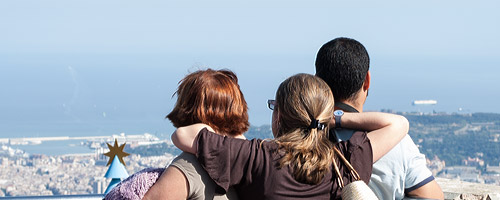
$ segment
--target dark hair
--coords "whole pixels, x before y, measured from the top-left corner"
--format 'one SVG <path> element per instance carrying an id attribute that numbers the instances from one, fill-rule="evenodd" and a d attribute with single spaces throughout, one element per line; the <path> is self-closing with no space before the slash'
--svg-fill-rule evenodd
<path id="1" fill-rule="evenodd" d="M 185 126 L 197 123 L 204 123 L 212 127 L 216 132 L 233 136 L 242 134 L 248 130 L 249 126 L 247 110 L 248 110 L 247 104 L 241 91 L 238 84 L 238 80 L 235 74 L 228 70 L 216 70 L 208 69 L 206 70 L 200 70 L 189 74 L 183 79 L 180 82 L 176 93 L 178 97 L 175 107 L 166 117 L 172 122 L 175 127 Z"/>
<path id="2" fill-rule="evenodd" d="M 316 66 L 316 75 L 324 80 L 329 86 L 336 100 L 339 101 L 347 100 L 355 97 L 355 95 L 362 87 L 369 69 L 369 57 L 368 53 L 362 44 L 354 39 L 346 38 L 337 38 L 325 44 L 318 51 L 315 64 Z"/>

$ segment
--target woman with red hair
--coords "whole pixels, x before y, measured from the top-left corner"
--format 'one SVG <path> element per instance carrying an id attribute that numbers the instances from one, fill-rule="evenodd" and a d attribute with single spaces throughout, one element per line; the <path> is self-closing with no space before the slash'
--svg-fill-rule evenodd
<path id="1" fill-rule="evenodd" d="M 216 70 L 209 69 L 205 70 L 200 70 L 187 75 L 180 83 L 176 92 L 177 96 L 177 100 L 175 108 L 166 116 L 173 124 L 177 128 L 198 123 L 206 124 L 213 128 L 217 133 L 225 136 L 245 139 L 243 133 L 247 131 L 249 126 L 246 102 L 238 84 L 238 80 L 235 74 L 228 70 Z M 201 166 L 194 155 L 187 153 L 181 153 L 162 174 L 155 184 L 149 190 L 143 198 L 146 199 L 237 199 L 235 192 L 231 189 L 225 194 L 217 194 L 215 183 Z"/>

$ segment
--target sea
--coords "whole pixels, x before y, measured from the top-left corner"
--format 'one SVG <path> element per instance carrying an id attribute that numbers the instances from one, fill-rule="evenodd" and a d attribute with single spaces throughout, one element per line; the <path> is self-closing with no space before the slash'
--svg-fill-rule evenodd
<path id="1" fill-rule="evenodd" d="M 64 136 L 73 137 L 96 136 L 108 136 L 124 134 L 127 135 L 138 135 L 146 133 L 155 135 L 161 139 L 169 139 L 170 135 L 173 131 L 173 127 L 171 127 L 170 123 L 164 120 L 150 121 L 144 121 L 138 120 L 138 122 L 123 121 L 107 122 L 51 122 L 47 121 L 46 123 L 12 122 L 6 126 L 2 126 L 2 131 L 0 134 L 0 138 L 22 138 L 45 137 L 53 137 Z M 85 154 L 94 153 L 94 150 L 84 145 L 85 140 L 75 140 L 52 141 L 44 141 L 40 143 L 33 144 L 33 143 L 13 145 L 8 145 L 13 148 L 22 150 L 29 154 L 40 154 L 52 156 L 71 154 Z"/>
<path id="2" fill-rule="evenodd" d="M 168 55 L 142 55 L 58 54 L 46 54 L 0 55 L 0 138 L 46 137 L 55 136 L 103 136 L 117 134 L 138 134 L 149 133 L 157 136 L 161 139 L 168 139 L 175 128 L 164 118 L 174 107 L 176 99 L 175 92 L 179 82 L 185 75 L 196 70 L 209 68 L 220 69 L 227 68 L 235 72 L 249 108 L 249 122 L 255 126 L 270 124 L 272 111 L 267 108 L 266 101 L 274 98 L 276 90 L 280 83 L 288 77 L 297 73 L 305 73 L 314 74 L 315 50 L 311 54 L 298 55 L 207 55 L 195 58 L 190 56 Z M 370 70 L 372 78 L 368 98 L 365 105 L 365 111 L 378 111 L 382 109 L 391 109 L 395 111 L 464 112 L 500 112 L 498 104 L 500 79 L 496 77 L 500 64 L 498 59 L 477 59 L 465 57 L 399 57 L 379 55 L 375 53 L 371 62 Z M 54 155 L 69 153 L 88 153 L 88 150 L 78 145 L 81 141 L 68 141 L 64 142 L 47 142 L 37 145 L 21 145 L 16 147 L 31 153 Z M 415 100 L 437 100 L 437 105 L 430 107 L 417 107 L 410 104 Z"/>

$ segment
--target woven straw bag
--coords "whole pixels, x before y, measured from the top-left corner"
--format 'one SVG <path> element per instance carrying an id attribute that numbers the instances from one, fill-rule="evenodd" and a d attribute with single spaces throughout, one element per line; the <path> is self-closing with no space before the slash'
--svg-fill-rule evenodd
<path id="1" fill-rule="evenodd" d="M 340 159 L 348 169 L 353 177 L 356 180 L 346 185 L 345 186 L 338 167 L 334 158 L 333 161 L 334 168 L 337 176 L 337 181 L 339 186 L 342 190 L 342 194 L 341 196 L 343 200 L 378 200 L 377 196 L 374 193 L 361 178 L 354 168 L 352 166 L 345 158 L 341 152 L 336 148 L 334 146 L 334 152 Z"/>

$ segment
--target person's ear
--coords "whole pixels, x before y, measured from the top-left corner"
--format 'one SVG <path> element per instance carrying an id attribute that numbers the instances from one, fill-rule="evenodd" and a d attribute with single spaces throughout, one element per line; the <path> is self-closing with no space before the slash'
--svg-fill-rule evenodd
<path id="1" fill-rule="evenodd" d="M 371 76 L 370 71 L 368 71 L 366 75 L 365 80 L 363 84 L 363 89 L 364 91 L 368 90 L 370 86 Z"/>

